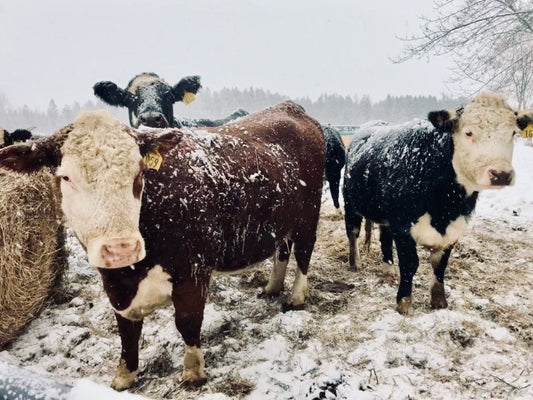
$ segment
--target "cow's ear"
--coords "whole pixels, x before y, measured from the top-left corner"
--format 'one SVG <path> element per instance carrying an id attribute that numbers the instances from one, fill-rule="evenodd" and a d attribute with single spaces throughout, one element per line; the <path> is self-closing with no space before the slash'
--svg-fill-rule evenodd
<path id="1" fill-rule="evenodd" d="M 445 132 L 453 132 L 457 122 L 457 117 L 452 117 L 449 111 L 445 110 L 441 110 L 437 111 L 433 111 L 428 113 L 428 119 L 438 131 Z"/>
<path id="2" fill-rule="evenodd" d="M 108 81 L 103 81 L 101 82 L 97 82 L 93 87 L 94 94 L 103 101 L 108 104 L 114 106 L 119 106 L 128 107 L 133 103 L 134 97 L 132 93 L 119 87 L 115 83 Z"/>
<path id="3" fill-rule="evenodd" d="M 141 155 L 144 157 L 151 153 L 157 152 L 164 156 L 169 151 L 177 146 L 182 139 L 183 133 L 176 129 L 170 130 L 172 131 L 165 130 L 164 133 L 152 132 L 138 132 L 137 137 L 137 141 Z"/>
<path id="4" fill-rule="evenodd" d="M 519 112 L 517 115 L 517 125 L 521 130 L 525 129 L 528 125 L 528 124 L 533 123 L 533 110 L 528 111 L 524 112 Z"/>
<path id="5" fill-rule="evenodd" d="M 193 100 L 187 100 L 186 93 L 196 94 L 201 87 L 200 76 L 194 75 L 196 76 L 190 76 L 183 78 L 172 88 L 172 92 L 174 97 L 174 102 L 184 101 L 189 102 Z"/>
<path id="6" fill-rule="evenodd" d="M 56 167 L 60 164 L 61 160 L 60 144 L 52 137 L 42 139 L 29 143 L 19 144 L 6 147 L 0 150 L 0 167 L 16 172 L 28 173 L 36 171 L 44 167 Z"/>

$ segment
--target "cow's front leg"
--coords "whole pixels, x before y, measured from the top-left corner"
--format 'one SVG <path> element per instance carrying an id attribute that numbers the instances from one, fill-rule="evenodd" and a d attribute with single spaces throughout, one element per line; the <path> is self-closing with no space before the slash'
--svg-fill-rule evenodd
<path id="1" fill-rule="evenodd" d="M 412 289 L 412 284 L 413 278 L 417 271 L 419 263 L 416 247 L 416 243 L 409 234 L 400 233 L 398 234 L 394 234 L 394 238 L 397 250 L 400 273 L 400 282 L 397 297 L 397 311 L 401 314 L 405 315 L 409 313 L 412 301 L 411 297 Z"/>
<path id="2" fill-rule="evenodd" d="M 175 323 L 178 330 L 182 336 L 186 346 L 185 351 L 182 377 L 185 384 L 199 386 L 205 383 L 207 379 L 204 369 L 204 357 L 201 349 L 200 336 L 201 327 L 203 319 L 204 308 L 208 292 L 210 276 L 198 276 L 193 280 L 189 280 L 174 285 L 172 297 L 175 310 Z"/>
<path id="3" fill-rule="evenodd" d="M 430 260 L 434 273 L 434 281 L 431 290 L 431 307 L 437 309 L 447 308 L 447 302 L 445 297 L 444 280 L 445 272 L 453 246 L 451 246 L 445 250 L 431 251 Z"/>
<path id="4" fill-rule="evenodd" d="M 143 321 L 142 320 L 134 321 L 127 319 L 116 313 L 115 314 L 122 346 L 121 357 L 120 362 L 112 382 L 110 386 L 116 390 L 125 390 L 131 386 L 138 372 L 138 354 L 139 356 L 138 345 L 139 339 L 141 334 Z"/>

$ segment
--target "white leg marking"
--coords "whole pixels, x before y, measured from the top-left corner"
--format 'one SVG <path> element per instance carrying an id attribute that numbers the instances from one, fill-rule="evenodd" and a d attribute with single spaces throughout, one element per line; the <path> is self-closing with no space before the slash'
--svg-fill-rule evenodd
<path id="1" fill-rule="evenodd" d="M 125 360 L 121 359 L 112 382 L 111 387 L 116 390 L 121 391 L 127 389 L 132 385 L 135 378 L 137 374 L 137 371 L 129 371 L 125 364 Z"/>
<path id="2" fill-rule="evenodd" d="M 356 269 L 359 269 L 361 266 L 361 260 L 360 251 L 358 243 L 358 238 L 355 238 L 354 246 L 355 264 Z"/>
<path id="3" fill-rule="evenodd" d="M 305 304 L 305 300 L 307 296 L 308 290 L 308 286 L 307 275 L 304 275 L 298 268 L 296 274 L 296 275 L 292 290 L 291 303 L 293 306 L 297 306 Z"/>
<path id="4" fill-rule="evenodd" d="M 276 249 L 273 262 L 273 266 L 268 284 L 265 288 L 265 293 L 269 295 L 277 295 L 283 290 L 287 267 L 288 263 L 288 259 L 284 261 L 279 261 L 279 251 Z"/>
<path id="5" fill-rule="evenodd" d="M 186 346 L 185 351 L 183 373 L 183 381 L 188 382 L 200 382 L 206 379 L 206 376 L 204 372 L 204 368 L 205 364 L 202 350 L 195 346 Z"/>

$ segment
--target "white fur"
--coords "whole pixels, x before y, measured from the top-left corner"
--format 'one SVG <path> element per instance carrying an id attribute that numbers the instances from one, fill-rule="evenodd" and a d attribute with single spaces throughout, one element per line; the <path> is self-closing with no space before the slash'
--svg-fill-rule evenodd
<path id="1" fill-rule="evenodd" d="M 183 371 L 183 381 L 190 381 L 194 382 L 206 378 L 204 371 L 205 364 L 203 354 L 201 349 L 195 346 L 185 346 L 185 353 Z"/>
<path id="2" fill-rule="evenodd" d="M 149 85 L 154 82 L 159 81 L 161 81 L 161 79 L 150 75 L 142 74 L 134 79 L 127 88 L 130 93 L 135 94 L 140 87 L 144 87 Z"/>
<path id="3" fill-rule="evenodd" d="M 172 292 L 172 285 L 170 275 L 164 271 L 160 265 L 157 265 L 149 271 L 147 275 L 139 284 L 136 294 L 129 307 L 123 310 L 114 310 L 119 314 L 125 318 L 132 320 L 138 320 L 151 313 L 158 307 L 166 304 L 170 301 Z"/>
<path id="4" fill-rule="evenodd" d="M 137 374 L 137 371 L 129 371 L 123 359 L 121 359 L 110 387 L 120 391 L 130 388 L 133 383 Z"/>
<path id="5" fill-rule="evenodd" d="M 415 241 L 419 244 L 432 249 L 446 249 L 455 243 L 463 234 L 467 226 L 467 220 L 463 215 L 450 223 L 446 229 L 445 234 L 441 235 L 431 224 L 431 216 L 427 213 L 418 219 L 418 220 L 412 227 L 410 231 L 411 235 Z"/>
<path id="6" fill-rule="evenodd" d="M 454 153 L 452 162 L 459 183 L 463 185 L 469 195 L 476 191 L 496 187 L 491 185 L 489 169 L 513 173 L 512 160 L 514 140 L 513 133 L 518 130 L 516 123 L 516 116 L 514 112 L 505 102 L 501 96 L 488 93 L 482 93 L 465 106 L 453 136 L 454 146 Z M 473 136 L 466 136 L 470 132 Z"/>
<path id="7" fill-rule="evenodd" d="M 279 252 L 277 248 L 276 250 L 273 262 L 273 266 L 268 284 L 265 288 L 265 292 L 270 295 L 271 294 L 278 294 L 283 290 L 287 267 L 289 260 L 281 261 L 279 259 Z"/>
<path id="8" fill-rule="evenodd" d="M 89 262 L 92 266 L 105 268 L 109 267 L 101 255 L 101 246 L 109 240 L 130 239 L 139 241 L 140 249 L 137 261 L 145 257 L 144 242 L 138 229 L 141 200 L 134 197 L 132 192 L 133 182 L 140 169 L 141 156 L 135 140 L 124 130 L 128 129 L 106 111 L 82 113 L 73 123 L 73 128 L 61 149 L 63 155 L 62 162 L 56 173 L 60 177 L 66 177 L 71 181 L 61 180 L 62 207 L 68 223 L 87 250 Z"/>
<path id="9" fill-rule="evenodd" d="M 294 306 L 302 305 L 305 304 L 305 300 L 307 296 L 308 290 L 308 284 L 307 275 L 302 274 L 301 270 L 297 268 L 295 280 L 293 285 L 291 299 L 291 304 Z"/>

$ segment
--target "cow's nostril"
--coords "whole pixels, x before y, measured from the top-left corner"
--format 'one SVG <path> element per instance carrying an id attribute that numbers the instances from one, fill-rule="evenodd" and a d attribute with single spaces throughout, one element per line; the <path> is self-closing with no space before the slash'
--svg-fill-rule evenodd
<path id="1" fill-rule="evenodd" d="M 491 183 L 491 185 L 498 186 L 504 186 L 509 185 L 512 183 L 513 177 L 513 171 L 507 172 L 509 171 L 497 171 L 499 170 L 490 169 L 489 171 L 489 175 Z"/>
<path id="2" fill-rule="evenodd" d="M 101 255 L 107 266 L 123 266 L 132 264 L 138 261 L 139 254 L 141 249 L 141 244 L 139 240 L 131 239 L 133 240 L 122 240 L 102 245 L 101 250 Z"/>

